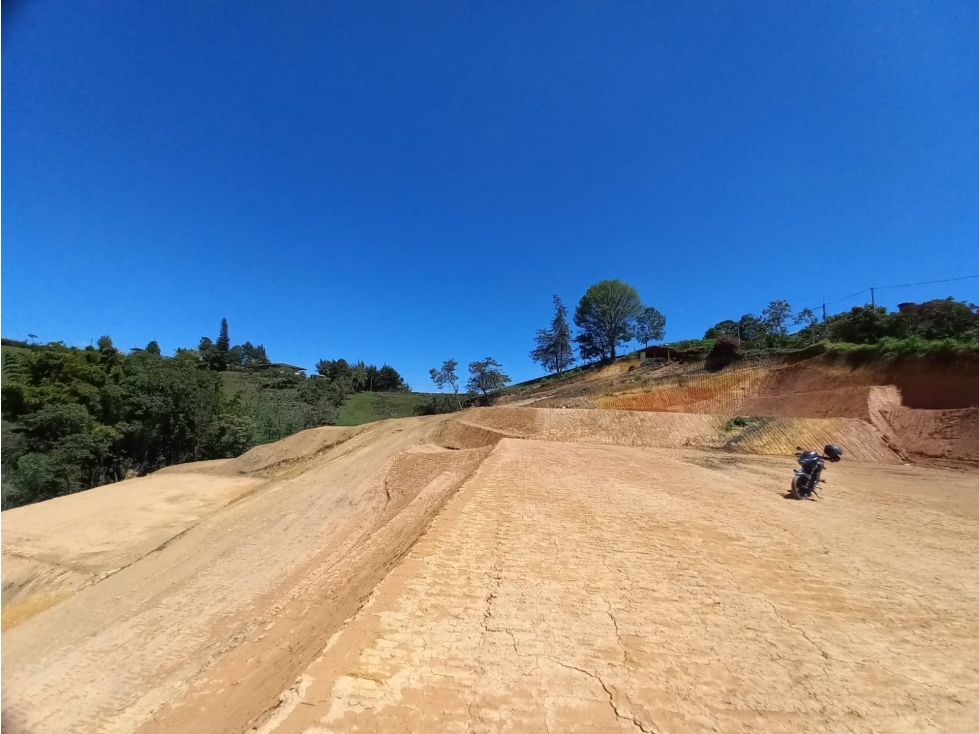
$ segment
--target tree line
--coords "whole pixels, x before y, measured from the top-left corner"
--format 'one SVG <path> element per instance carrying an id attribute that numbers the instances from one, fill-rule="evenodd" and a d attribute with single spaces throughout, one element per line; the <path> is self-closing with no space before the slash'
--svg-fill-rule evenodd
<path id="1" fill-rule="evenodd" d="M 530 353 L 530 358 L 549 372 L 562 374 L 576 362 L 575 347 L 582 361 L 615 360 L 618 347 L 636 339 L 646 344 L 664 338 L 666 319 L 656 308 L 643 304 L 635 288 L 619 280 L 603 280 L 588 288 L 576 307 L 573 320 L 578 332 L 573 335 L 567 319 L 568 311 L 558 294 L 552 297 L 554 313 L 548 326 L 535 332 L 534 347 Z M 492 357 L 468 363 L 469 377 L 465 385 L 465 393 L 460 393 L 461 378 L 458 373 L 459 362 L 454 359 L 445 360 L 441 366 L 430 370 L 430 377 L 440 392 L 449 387 L 453 395 L 435 395 L 426 403 L 418 407 L 417 413 L 440 413 L 458 410 L 473 404 L 489 404 L 511 380 L 502 370 L 502 365 Z"/>
<path id="2" fill-rule="evenodd" d="M 910 302 L 900 304 L 895 312 L 873 304 L 852 307 L 849 311 L 827 316 L 821 321 L 810 307 L 794 312 L 786 300 L 773 300 L 764 308 L 759 316 L 749 313 L 742 315 L 738 320 L 724 319 L 705 331 L 704 338 L 708 340 L 728 339 L 736 341 L 739 347 L 758 349 L 769 348 L 800 348 L 823 341 L 865 345 L 878 343 L 882 340 L 915 338 L 928 341 L 947 339 L 969 341 L 979 339 L 979 306 L 949 297 L 920 303 Z M 800 327 L 791 334 L 792 326 Z"/>
<path id="3" fill-rule="evenodd" d="M 458 361 L 454 359 L 445 360 L 440 367 L 430 369 L 430 378 L 440 392 L 447 387 L 452 388 L 452 395 L 434 394 L 425 402 L 415 408 L 415 415 L 426 415 L 453 412 L 477 404 L 488 405 L 512 379 L 502 371 L 502 365 L 491 356 L 484 359 L 472 361 L 468 365 L 469 377 L 465 385 L 465 394 L 460 394 L 460 377 L 457 372 Z"/>
<path id="4" fill-rule="evenodd" d="M 5 339 L 2 394 L 2 509 L 17 506 L 94 487 L 182 462 L 235 457 L 252 446 L 278 439 L 307 428 L 334 424 L 342 404 L 356 391 L 401 392 L 410 388 L 391 365 L 376 366 L 342 359 L 318 361 L 316 374 L 308 377 L 293 367 L 271 363 L 262 345 L 231 345 L 227 321 L 223 319 L 217 339 L 201 338 L 198 349 L 178 349 L 172 357 L 163 356 L 157 342 L 125 352 L 115 348 L 111 338 L 103 335 L 96 344 L 80 349 L 57 343 L 42 345 Z"/>
<path id="5" fill-rule="evenodd" d="M 588 288 L 576 307 L 573 320 L 579 331 L 573 337 L 567 321 L 567 309 L 558 295 L 553 296 L 554 315 L 548 327 L 535 331 L 534 348 L 530 353 L 530 358 L 549 372 L 561 374 L 575 362 L 574 344 L 582 361 L 603 360 L 614 360 L 619 346 L 637 340 L 648 346 L 649 342 L 662 340 L 665 335 L 666 318 L 654 307 L 643 304 L 635 288 L 619 280 L 603 280 Z"/>

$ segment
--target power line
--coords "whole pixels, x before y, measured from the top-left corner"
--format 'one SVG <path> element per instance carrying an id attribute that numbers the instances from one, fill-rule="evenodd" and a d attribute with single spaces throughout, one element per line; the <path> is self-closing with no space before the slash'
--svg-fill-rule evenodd
<path id="1" fill-rule="evenodd" d="M 878 286 L 866 288 L 841 298 L 836 299 L 828 302 L 823 302 L 815 306 L 810 308 L 814 311 L 820 308 L 851 299 L 864 293 L 871 292 L 875 290 L 904 288 L 925 285 L 937 284 L 979 278 L 979 274 L 972 274 L 974 275 L 961 276 L 953 278 L 935 280 L 904 284 L 883 286 Z"/>
<path id="2" fill-rule="evenodd" d="M 951 282 L 969 279 L 979 278 L 979 274 L 973 274 L 975 275 L 960 276 L 960 277 L 922 282 L 906 284 L 876 287 L 878 289 L 888 289 L 909 287 L 921 285 L 926 285 Z"/>
<path id="3" fill-rule="evenodd" d="M 871 290 L 869 287 L 857 292 L 841 298 L 839 298 L 829 302 L 826 302 L 825 305 L 831 305 L 854 297 Z"/>

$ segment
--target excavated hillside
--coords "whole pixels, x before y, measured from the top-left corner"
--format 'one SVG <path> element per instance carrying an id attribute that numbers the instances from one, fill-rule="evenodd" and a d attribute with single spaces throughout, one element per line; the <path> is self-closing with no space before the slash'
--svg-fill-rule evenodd
<path id="1" fill-rule="evenodd" d="M 615 364 L 614 369 L 519 396 L 519 404 L 541 407 L 598 407 L 607 409 L 757 418 L 742 435 L 732 436 L 731 448 L 747 451 L 760 444 L 759 453 L 784 453 L 797 443 L 815 446 L 831 441 L 860 450 L 883 443 L 902 461 L 979 462 L 979 362 L 966 358 L 942 360 L 910 357 L 891 361 L 866 361 L 843 355 L 827 354 L 803 360 L 794 357 L 758 359 L 711 372 L 703 362 L 644 368 L 637 360 Z"/>
<path id="2" fill-rule="evenodd" d="M 601 377 L 524 397 L 524 401 L 572 401 L 590 408 L 496 407 L 456 414 L 307 431 L 231 460 L 192 464 L 3 513 L 3 731 L 8 732 L 223 732 L 268 734 L 403 731 L 649 731 L 662 732 L 973 731 L 979 709 L 979 475 L 955 457 L 968 452 L 975 407 L 952 388 L 930 393 L 854 369 L 852 376 L 825 359 L 810 370 L 775 364 L 702 376 L 681 365 L 654 372 L 617 367 Z M 820 502 L 786 500 L 795 444 L 818 446 L 831 439 L 846 446 L 847 461 L 828 467 Z M 616 400 L 649 401 L 661 410 L 601 410 L 594 406 Z M 908 465 L 917 457 L 941 457 L 951 468 Z M 748 405 L 755 418 L 744 427 L 729 424 Z"/>

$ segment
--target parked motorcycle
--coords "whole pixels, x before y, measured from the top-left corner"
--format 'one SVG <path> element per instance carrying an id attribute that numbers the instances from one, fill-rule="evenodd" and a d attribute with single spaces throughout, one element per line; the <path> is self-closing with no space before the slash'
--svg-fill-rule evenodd
<path id="1" fill-rule="evenodd" d="M 825 466 L 824 461 L 839 462 L 844 453 L 843 449 L 836 445 L 831 444 L 825 446 L 821 455 L 816 451 L 807 451 L 799 447 L 795 450 L 801 469 L 795 471 L 791 486 L 791 496 L 796 499 L 811 499 L 814 495 L 818 496 L 816 491 L 818 483 L 822 482 L 821 473 Z"/>

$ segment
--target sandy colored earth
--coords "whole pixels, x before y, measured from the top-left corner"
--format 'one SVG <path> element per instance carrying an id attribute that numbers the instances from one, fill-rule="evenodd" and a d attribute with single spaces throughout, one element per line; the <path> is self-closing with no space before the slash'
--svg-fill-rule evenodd
<path id="1" fill-rule="evenodd" d="M 834 483 L 820 503 L 785 501 L 783 463 L 759 458 L 719 459 L 702 453 L 505 440 L 360 612 L 303 673 L 264 732 L 421 731 L 682 731 L 973 731 L 979 716 L 979 627 L 973 614 L 979 599 L 979 508 L 976 477 L 949 472 L 853 465 L 833 468 Z"/>
<path id="2" fill-rule="evenodd" d="M 979 473 L 966 462 L 943 468 L 907 463 L 975 444 L 975 406 L 957 406 L 947 392 L 933 407 L 911 408 L 898 384 L 845 385 L 819 402 L 804 394 L 834 389 L 828 373 L 783 396 L 793 411 L 826 408 L 821 416 L 776 416 L 734 429 L 720 413 L 510 407 L 305 432 L 228 461 L 194 464 L 3 513 L 3 730 L 10 732 L 250 732 L 257 734 L 394 731 L 539 732 L 975 732 L 979 707 Z M 808 503 L 786 499 L 795 445 L 818 446 L 831 439 L 845 445 L 848 460 L 828 468 L 820 500 Z"/>

